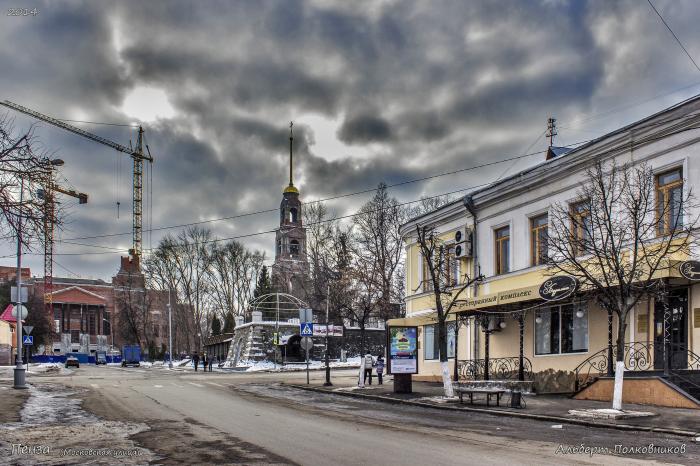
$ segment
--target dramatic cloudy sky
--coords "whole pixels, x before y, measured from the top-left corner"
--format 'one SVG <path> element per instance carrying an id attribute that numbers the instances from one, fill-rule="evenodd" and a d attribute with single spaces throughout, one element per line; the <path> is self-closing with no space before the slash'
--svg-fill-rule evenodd
<path id="1" fill-rule="evenodd" d="M 286 181 L 289 120 L 295 122 L 298 185 L 305 201 L 371 188 L 383 181 L 389 184 L 499 160 L 546 147 L 543 135 L 548 115 L 559 119 L 558 146 L 590 139 L 700 92 L 700 74 L 681 50 L 646 1 L 327 1 L 246 1 L 132 2 L 0 1 L 0 97 L 60 118 L 119 123 L 143 122 L 153 158 L 153 228 L 218 218 L 277 207 Z M 44 124 L 36 131 L 43 145 L 67 162 L 61 173 L 70 185 L 91 195 L 87 206 L 65 201 L 69 215 L 60 239 L 123 233 L 127 234 L 72 241 L 125 250 L 130 246 L 131 160 L 108 148 Z M 542 160 L 537 156 L 404 186 L 391 192 L 402 202 L 485 183 Z M 109 278 L 117 271 L 119 251 L 58 242 L 55 275 Z M 696 60 L 700 61 L 699 1 L 652 0 Z M 207 224 L 221 238 L 274 229 L 278 216 L 274 212 Z M 136 136 L 129 127 L 80 124 L 85 129 L 126 144 Z M 354 211 L 370 194 L 337 199 L 329 205 L 339 216 Z M 267 234 L 242 239 L 248 246 L 272 253 L 273 235 Z M 8 7 L 37 7 L 37 16 L 5 16 Z M 143 233 L 145 249 L 175 228 Z M 34 275 L 42 275 L 42 256 L 28 256 Z M 17 127 L 26 127 L 32 120 L 17 116 Z M 0 254 L 13 254 L 10 242 L 1 246 Z M 144 227 L 151 222 L 147 204 Z M 11 265 L 14 259 L 5 257 L 0 264 Z M 122 202 L 118 219 L 116 201 Z"/>

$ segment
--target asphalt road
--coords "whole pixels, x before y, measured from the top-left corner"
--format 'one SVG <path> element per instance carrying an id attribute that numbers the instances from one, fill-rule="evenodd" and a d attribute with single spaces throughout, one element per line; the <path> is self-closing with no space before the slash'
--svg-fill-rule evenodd
<path id="1" fill-rule="evenodd" d="M 556 430 L 548 423 L 468 413 L 450 413 L 432 409 L 408 407 L 289 389 L 277 382 L 305 383 L 304 373 L 256 374 L 172 372 L 162 369 L 99 367 L 85 366 L 67 376 L 34 377 L 31 382 L 40 387 L 44 384 L 66 386 L 82 394 L 85 409 L 105 419 L 146 423 L 152 431 L 134 436 L 139 444 L 157 452 L 165 463 L 212 463 L 224 460 L 233 462 L 294 463 L 306 465 L 349 465 L 562 464 L 639 464 L 654 461 L 687 464 L 700 464 L 700 448 L 688 439 L 568 425 Z M 562 453 L 562 448 L 586 446 L 645 445 L 650 444 L 675 446 L 686 443 L 686 455 L 639 455 L 616 456 Z M 354 371 L 336 371 L 335 377 L 354 377 Z M 321 378 L 323 374 L 315 371 L 313 378 Z M 235 444 L 235 452 L 225 449 Z"/>

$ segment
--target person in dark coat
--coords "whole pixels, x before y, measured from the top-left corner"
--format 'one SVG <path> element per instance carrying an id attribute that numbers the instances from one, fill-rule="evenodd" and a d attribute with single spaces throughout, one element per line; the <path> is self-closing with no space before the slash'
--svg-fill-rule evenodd
<path id="1" fill-rule="evenodd" d="M 196 352 L 193 356 L 193 360 L 194 366 L 195 371 L 199 370 L 198 369 L 199 360 L 199 356 Z"/>
<path id="2" fill-rule="evenodd" d="M 202 357 L 203 371 L 206 372 L 207 366 L 207 353 L 203 353 Z"/>
<path id="3" fill-rule="evenodd" d="M 385 363 L 384 359 L 382 355 L 379 355 L 376 362 L 376 370 L 378 381 L 378 385 L 382 385 L 383 383 L 383 375 L 385 364 Z"/>
<path id="4" fill-rule="evenodd" d="M 214 359 L 217 357 L 215 356 L 210 357 L 208 362 L 209 368 L 209 372 L 212 372 L 212 366 L 213 368 Z"/>

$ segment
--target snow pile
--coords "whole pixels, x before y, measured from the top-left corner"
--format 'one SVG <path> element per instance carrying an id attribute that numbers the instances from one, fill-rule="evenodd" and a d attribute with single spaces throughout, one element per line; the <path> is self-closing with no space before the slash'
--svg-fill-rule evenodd
<path id="1" fill-rule="evenodd" d="M 275 364 L 273 361 L 264 360 L 260 361 L 240 361 L 237 368 L 246 368 L 246 372 L 274 371 L 285 372 L 303 371 L 306 370 L 306 362 L 301 362 L 282 364 Z M 360 366 L 361 357 L 348 358 L 347 362 L 332 361 L 328 364 L 332 368 L 355 368 Z M 309 369 L 317 370 L 325 367 L 325 361 L 319 360 L 309 361 Z"/>
<path id="2" fill-rule="evenodd" d="M 191 359 L 182 359 L 184 360 L 177 361 L 173 361 L 173 366 L 175 367 L 192 366 L 191 361 Z"/>

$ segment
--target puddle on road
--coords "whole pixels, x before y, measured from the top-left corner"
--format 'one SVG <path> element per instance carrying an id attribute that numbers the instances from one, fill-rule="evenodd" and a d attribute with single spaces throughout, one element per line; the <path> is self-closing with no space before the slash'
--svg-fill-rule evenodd
<path id="1" fill-rule="evenodd" d="M 53 385 L 43 384 L 38 386 L 30 386 L 28 398 L 20 413 L 21 421 L 0 425 L 0 464 L 34 465 L 38 463 L 51 465 L 64 464 L 144 464 L 157 458 L 150 450 L 138 447 L 129 437 L 149 429 L 145 424 L 106 421 L 83 410 L 81 404 L 80 391 Z"/>

